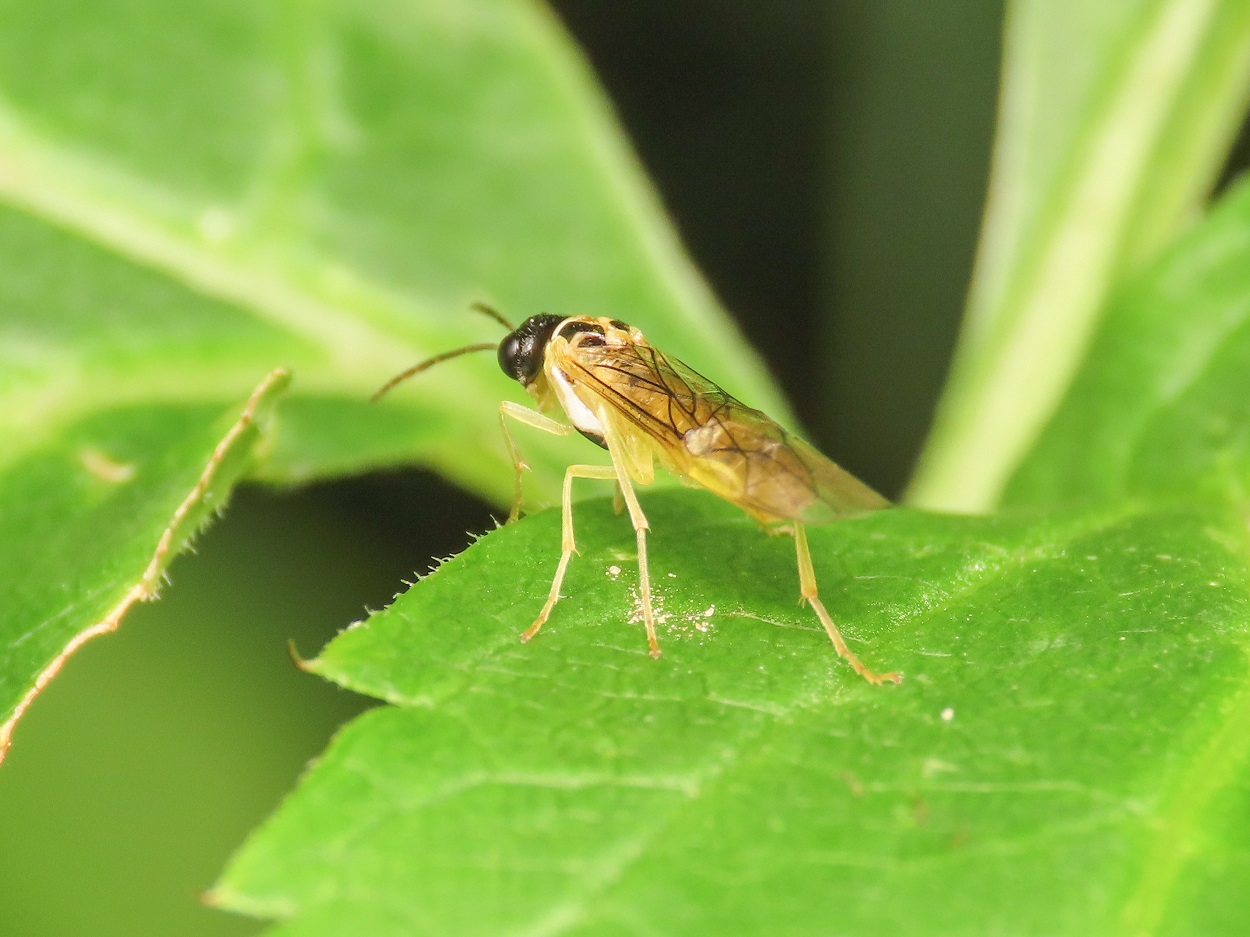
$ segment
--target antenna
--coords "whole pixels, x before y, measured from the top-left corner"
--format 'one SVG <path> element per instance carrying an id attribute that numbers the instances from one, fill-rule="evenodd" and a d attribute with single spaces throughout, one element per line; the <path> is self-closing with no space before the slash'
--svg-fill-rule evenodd
<path id="1" fill-rule="evenodd" d="M 496 350 L 498 346 L 494 343 L 476 343 L 436 355 L 421 362 L 409 368 L 392 378 L 370 397 L 370 402 L 376 402 L 398 384 L 438 364 L 465 354 L 475 352 Z"/>
<path id="2" fill-rule="evenodd" d="M 405 370 L 391 379 L 371 396 L 370 402 L 375 402 L 400 383 L 440 363 L 468 353 L 491 350 L 496 350 L 498 345 L 489 343 L 476 343 L 433 356 Z M 515 327 L 493 307 L 483 302 L 472 302 L 469 308 L 486 315 L 500 324 L 510 333 L 515 331 Z"/>
<path id="3" fill-rule="evenodd" d="M 503 325 L 510 332 L 515 331 L 515 327 L 494 308 L 485 303 L 479 302 L 472 302 L 470 308 L 486 315 Z"/>

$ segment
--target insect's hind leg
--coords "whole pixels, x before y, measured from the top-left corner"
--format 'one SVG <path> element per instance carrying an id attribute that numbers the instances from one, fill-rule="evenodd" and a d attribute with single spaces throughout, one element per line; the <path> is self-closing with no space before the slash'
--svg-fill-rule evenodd
<path id="1" fill-rule="evenodd" d="M 617 491 L 628 509 L 636 535 L 640 593 L 643 615 L 651 657 L 656 660 L 661 656 L 656 633 L 650 585 L 646 537 L 649 524 L 641 508 L 629 476 L 620 457 L 619 446 L 613 434 L 605 434 L 613 460 L 616 478 L 618 482 Z"/>
<path id="2" fill-rule="evenodd" d="M 572 465 L 567 468 L 563 486 L 562 509 L 562 553 L 547 600 L 533 624 L 521 634 L 521 640 L 526 643 L 537 634 L 549 616 L 559 598 L 560 588 L 571 556 L 576 551 L 572 515 L 572 482 L 574 478 L 582 478 L 604 480 L 615 480 L 617 476 L 615 469 L 610 466 L 584 465 Z"/>
<path id="3" fill-rule="evenodd" d="M 901 675 L 894 673 L 877 674 L 862 663 L 846 644 L 834 622 L 819 598 L 816 581 L 804 525 L 796 521 L 793 525 L 792 533 L 795 538 L 800 582 L 801 600 L 810 604 L 820 620 L 839 655 L 846 659 L 855 671 L 871 683 L 879 685 L 885 682 L 900 683 L 902 679 Z"/>

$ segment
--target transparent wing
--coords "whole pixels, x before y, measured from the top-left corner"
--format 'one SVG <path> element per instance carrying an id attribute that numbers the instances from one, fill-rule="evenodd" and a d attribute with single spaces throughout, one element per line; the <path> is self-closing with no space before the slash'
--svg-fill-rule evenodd
<path id="1" fill-rule="evenodd" d="M 710 490 L 765 522 L 792 519 L 810 523 L 823 523 L 888 506 L 888 501 L 760 411 L 746 406 L 684 363 L 668 357 L 646 343 L 568 348 L 558 364 L 581 392 L 604 402 L 626 425 L 631 445 L 649 446 L 663 465 L 680 477 Z"/>

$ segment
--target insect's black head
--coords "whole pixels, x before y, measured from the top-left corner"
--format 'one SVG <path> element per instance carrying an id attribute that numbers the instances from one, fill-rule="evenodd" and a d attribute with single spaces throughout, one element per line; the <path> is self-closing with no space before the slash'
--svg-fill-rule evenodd
<path id="1" fill-rule="evenodd" d="M 557 326 L 563 321 L 563 317 L 549 314 L 541 314 L 530 317 L 502 340 L 498 347 L 498 359 L 501 370 L 525 386 L 533 382 L 542 369 L 545 349 Z"/>

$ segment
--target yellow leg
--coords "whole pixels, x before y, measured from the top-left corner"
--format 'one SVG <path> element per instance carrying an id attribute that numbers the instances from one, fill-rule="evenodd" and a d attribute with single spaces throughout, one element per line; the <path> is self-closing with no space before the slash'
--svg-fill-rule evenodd
<path id="1" fill-rule="evenodd" d="M 651 656 L 658 659 L 661 655 L 656 633 L 650 586 L 646 539 L 646 535 L 649 525 L 637 499 L 630 477 L 617 451 L 619 443 L 610 429 L 604 436 L 613 460 L 613 465 L 620 495 L 628 509 L 636 535 L 640 593 L 643 610 L 643 615 Z M 610 424 L 604 421 L 605 429 Z"/>
<path id="2" fill-rule="evenodd" d="M 554 435 L 563 436 L 573 432 L 573 428 L 551 419 L 531 409 L 510 401 L 505 401 L 500 403 L 499 412 L 500 424 L 509 455 L 513 464 L 515 475 L 514 497 L 507 523 L 515 522 L 519 517 L 522 504 L 522 473 L 528 467 L 521 456 L 509 430 L 506 419 L 509 417 L 518 422 Z"/>
<path id="3" fill-rule="evenodd" d="M 572 518 L 572 482 L 574 478 L 613 480 L 617 478 L 616 470 L 610 466 L 582 465 L 572 465 L 567 468 L 563 486 L 562 511 L 562 553 L 547 600 L 533 624 L 521 634 L 521 640 L 526 643 L 537 634 L 549 616 L 559 598 L 560 588 L 571 556 L 576 551 Z"/>
<path id="4" fill-rule="evenodd" d="M 815 611 L 839 655 L 846 659 L 857 673 L 871 683 L 878 685 L 885 682 L 900 683 L 902 679 L 901 675 L 892 672 L 879 675 L 867 668 L 847 646 L 835 624 L 818 596 L 817 586 L 809 548 L 803 523 L 794 522 L 793 530 L 796 545 L 801 594 L 801 602 L 808 602 Z"/>

